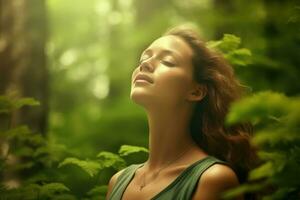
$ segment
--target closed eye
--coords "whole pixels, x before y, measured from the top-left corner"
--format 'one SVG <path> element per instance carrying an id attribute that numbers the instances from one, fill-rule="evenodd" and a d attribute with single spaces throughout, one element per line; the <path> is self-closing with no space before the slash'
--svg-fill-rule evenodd
<path id="1" fill-rule="evenodd" d="M 161 62 L 165 65 L 172 67 L 175 66 L 175 63 L 168 61 L 162 60 Z"/>

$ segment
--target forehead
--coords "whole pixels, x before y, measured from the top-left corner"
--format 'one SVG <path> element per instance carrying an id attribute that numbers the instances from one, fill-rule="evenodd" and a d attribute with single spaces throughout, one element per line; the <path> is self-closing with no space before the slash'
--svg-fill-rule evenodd
<path id="1" fill-rule="evenodd" d="M 171 35 L 166 35 L 168 36 L 164 36 L 157 39 L 153 42 L 150 45 L 146 50 L 152 49 L 150 50 L 155 51 L 161 51 L 166 50 L 178 55 L 181 59 L 185 59 L 190 60 L 193 54 L 193 52 L 191 48 L 189 46 L 184 40 L 177 36 Z"/>

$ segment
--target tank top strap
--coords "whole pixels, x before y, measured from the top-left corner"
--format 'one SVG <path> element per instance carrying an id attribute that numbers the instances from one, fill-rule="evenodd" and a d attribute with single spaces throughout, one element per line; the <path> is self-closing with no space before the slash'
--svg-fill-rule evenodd
<path id="1" fill-rule="evenodd" d="M 123 172 L 121 173 L 117 179 L 115 184 L 113 188 L 112 189 L 110 196 L 108 199 L 111 200 L 117 200 L 121 199 L 122 196 L 128 184 L 131 180 L 135 172 L 139 167 L 143 165 L 144 164 L 133 164 L 125 168 Z"/>

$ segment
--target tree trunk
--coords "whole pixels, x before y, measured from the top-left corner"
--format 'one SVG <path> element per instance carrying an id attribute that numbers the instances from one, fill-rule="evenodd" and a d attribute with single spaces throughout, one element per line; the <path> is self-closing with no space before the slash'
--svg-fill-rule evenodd
<path id="1" fill-rule="evenodd" d="M 24 0 L 12 0 L 8 1 L 4 0 L 0 0 L 0 95 L 6 95 L 13 92 L 15 92 L 17 97 L 32 97 L 39 101 L 41 105 L 37 107 L 23 108 L 15 113 L 13 119 L 13 125 L 24 124 L 28 125 L 31 130 L 44 134 L 45 135 L 48 110 L 48 72 L 46 66 L 45 44 L 46 42 L 46 10 L 45 1 L 41 0 L 32 0 L 28 1 Z"/>

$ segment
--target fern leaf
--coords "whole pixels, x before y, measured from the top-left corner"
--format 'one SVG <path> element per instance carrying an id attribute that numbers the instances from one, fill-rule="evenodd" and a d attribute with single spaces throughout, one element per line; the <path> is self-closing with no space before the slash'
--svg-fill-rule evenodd
<path id="1" fill-rule="evenodd" d="M 36 106 L 41 104 L 33 98 L 23 98 L 17 99 L 17 100 L 11 97 L 2 95 L 1 97 L 0 95 L 0 113 L 9 113 L 16 109 L 18 109 L 26 105 L 31 106 Z"/>
<path id="2" fill-rule="evenodd" d="M 240 48 L 242 49 L 238 49 L 233 51 L 223 56 L 233 65 L 236 66 L 246 66 L 250 64 L 251 62 L 251 57 L 252 55 L 250 50 L 245 48 Z"/>
<path id="3" fill-rule="evenodd" d="M 108 187 L 107 185 L 100 185 L 102 186 L 97 186 L 93 188 L 89 191 L 88 190 L 88 194 L 87 192 L 88 196 L 92 197 L 93 196 L 98 196 L 105 195 L 107 191 Z"/>
<path id="4" fill-rule="evenodd" d="M 51 197 L 59 193 L 68 192 L 71 190 L 63 184 L 61 183 L 49 183 L 47 184 L 42 185 L 40 191 L 40 195 L 43 197 Z"/>
<path id="5" fill-rule="evenodd" d="M 249 173 L 249 180 L 256 180 L 261 178 L 268 177 L 272 176 L 274 172 L 274 168 L 273 163 L 269 162 L 267 162 L 265 163 L 259 167 L 253 170 Z"/>
<path id="6" fill-rule="evenodd" d="M 125 160 L 118 155 L 110 152 L 102 151 L 96 156 L 98 157 L 100 162 L 104 169 L 105 168 L 112 167 L 116 169 L 117 170 L 119 170 L 125 167 L 126 165 L 126 164 Z"/>
<path id="7" fill-rule="evenodd" d="M 98 173 L 101 168 L 101 164 L 95 161 L 87 160 L 80 160 L 76 158 L 72 157 L 68 157 L 70 158 L 66 158 L 63 162 L 59 163 L 58 167 L 60 168 L 61 167 L 67 165 L 75 165 L 81 168 L 82 169 L 92 177 Z"/>
<path id="8" fill-rule="evenodd" d="M 256 123 L 265 119 L 270 119 L 270 115 L 271 116 L 278 118 L 286 114 L 289 110 L 287 106 L 281 106 L 284 105 L 289 105 L 289 101 L 283 94 L 269 91 L 265 91 L 256 94 L 250 97 L 245 98 L 236 103 L 232 106 L 228 115 L 227 114 L 226 123 L 228 124 L 232 124 L 243 121 L 251 121 L 252 123 Z"/>
<path id="9" fill-rule="evenodd" d="M 206 44 L 208 48 L 212 48 L 221 50 L 224 53 L 229 53 L 231 51 L 236 50 L 239 46 L 241 42 L 241 39 L 238 37 L 234 35 L 230 34 L 224 34 L 222 39 L 220 40 L 215 41 L 213 40 L 206 43 L 208 44 Z"/>
<path id="10" fill-rule="evenodd" d="M 229 190 L 223 193 L 222 197 L 225 199 L 232 199 L 232 198 L 245 193 L 248 192 L 253 192 L 258 191 L 265 187 L 266 185 L 266 183 L 260 183 L 256 184 L 244 184 L 237 187 Z"/>
<path id="11" fill-rule="evenodd" d="M 128 145 L 122 145 L 119 150 L 119 154 L 122 156 L 126 156 L 131 154 L 139 152 L 143 152 L 147 153 L 150 151 L 147 148 L 143 147 Z"/>
<path id="12" fill-rule="evenodd" d="M 13 108 L 16 109 L 18 109 L 26 105 L 31 106 L 37 106 L 41 104 L 36 100 L 32 98 L 21 98 L 17 100 L 13 103 Z"/>

